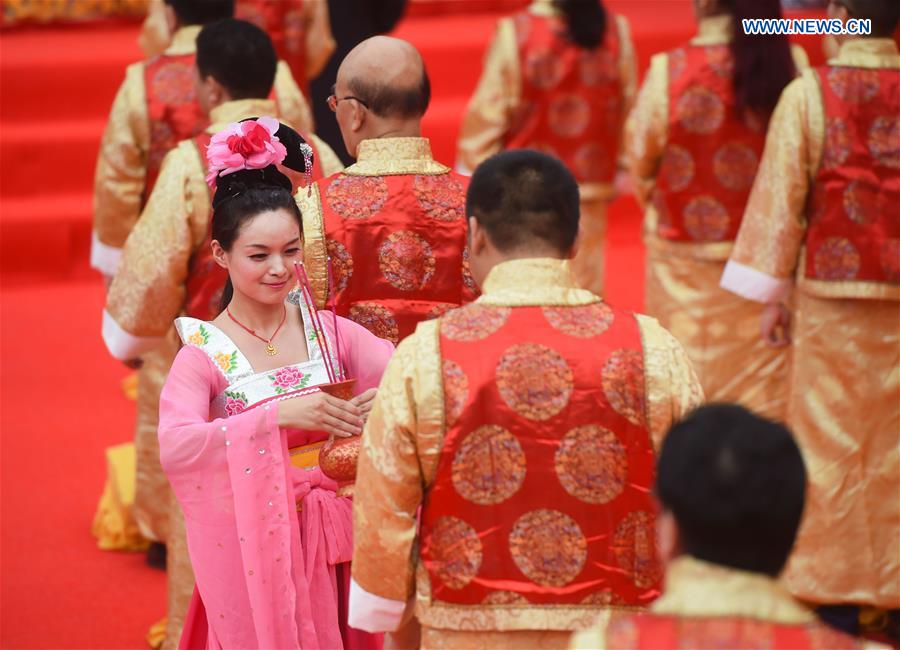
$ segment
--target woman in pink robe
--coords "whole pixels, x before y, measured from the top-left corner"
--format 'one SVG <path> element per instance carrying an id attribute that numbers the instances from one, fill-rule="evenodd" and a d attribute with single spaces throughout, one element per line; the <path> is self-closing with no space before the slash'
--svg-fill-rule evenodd
<path id="1" fill-rule="evenodd" d="M 330 436 L 358 435 L 393 346 L 350 321 L 324 313 L 317 322 L 294 285 L 292 264 L 300 255 L 300 214 L 292 198 L 290 181 L 272 166 L 237 169 L 233 155 L 223 176 L 210 155 L 211 170 L 218 173 L 212 228 L 214 257 L 230 273 L 221 315 L 211 322 L 181 317 L 175 324 L 184 344 L 174 363 L 161 396 L 159 433 L 161 461 L 185 515 L 189 550 L 197 585 L 181 642 L 183 648 L 381 648 L 381 639 L 346 627 L 352 537 L 350 498 L 337 495 L 338 483 L 324 475 L 317 465 L 318 447 Z M 231 154 L 247 151 L 258 156 L 260 140 L 277 156 L 279 139 L 290 140 L 284 126 L 272 126 L 260 119 L 258 124 L 268 129 L 268 136 L 254 128 L 232 131 Z M 315 388 L 329 382 L 325 353 L 330 353 L 332 367 L 342 366 L 346 376 L 356 380 L 353 400 L 343 401 Z"/>

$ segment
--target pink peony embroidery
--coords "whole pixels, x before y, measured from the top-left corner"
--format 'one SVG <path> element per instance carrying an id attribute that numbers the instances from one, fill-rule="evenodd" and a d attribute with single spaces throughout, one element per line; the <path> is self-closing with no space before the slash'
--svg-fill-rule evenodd
<path id="1" fill-rule="evenodd" d="M 225 411 L 228 416 L 236 415 L 242 412 L 247 406 L 246 396 L 242 393 L 236 393 L 226 392 Z"/>
<path id="2" fill-rule="evenodd" d="M 286 149 L 275 134 L 280 126 L 279 122 L 271 117 L 262 117 L 257 120 L 252 120 L 230 124 L 223 130 L 213 135 L 207 150 L 208 172 L 206 180 L 211 188 L 214 184 L 217 176 L 223 176 L 244 169 L 261 169 L 273 164 L 281 163 L 286 157 Z"/>
<path id="3" fill-rule="evenodd" d="M 273 378 L 273 385 L 282 388 L 290 388 L 296 386 L 302 382 L 304 375 L 299 369 L 292 367 L 287 367 L 278 371 Z"/>

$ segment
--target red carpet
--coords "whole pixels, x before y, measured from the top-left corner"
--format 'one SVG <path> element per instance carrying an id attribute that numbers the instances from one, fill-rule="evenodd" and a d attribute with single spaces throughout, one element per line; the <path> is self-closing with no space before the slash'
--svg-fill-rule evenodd
<path id="1" fill-rule="evenodd" d="M 128 63 L 139 58 L 136 24 L 111 24 L 36 28 L 4 32 L 0 44 L 0 266 L 3 278 L 0 296 L 0 417 L 2 452 L 0 555 L 2 559 L 0 645 L 4 648 L 141 648 L 147 627 L 165 612 L 164 574 L 144 566 L 142 556 L 99 552 L 88 530 L 104 478 L 104 448 L 129 439 L 134 406 L 123 398 L 119 385 L 127 370 L 108 356 L 99 335 L 104 288 L 87 266 L 90 232 L 92 179 L 97 146 L 111 101 Z M 444 14 L 419 12 L 402 23 L 396 33 L 419 46 L 428 64 L 434 88 L 434 101 L 424 124 L 438 159 L 452 164 L 460 116 L 479 75 L 482 57 L 498 14 L 487 13 Z M 632 198 L 618 199 L 609 213 L 607 274 L 608 298 L 625 308 L 640 309 L 643 299 L 643 250 L 639 241 L 639 214 Z M 652 53 L 686 39 L 693 29 L 688 0 L 616 0 L 607 4 L 630 17 L 642 71 Z"/>

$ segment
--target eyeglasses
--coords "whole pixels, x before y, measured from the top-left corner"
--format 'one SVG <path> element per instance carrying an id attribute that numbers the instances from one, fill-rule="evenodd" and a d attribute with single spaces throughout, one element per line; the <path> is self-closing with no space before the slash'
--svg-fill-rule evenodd
<path id="1" fill-rule="evenodd" d="M 365 108 L 368 109 L 369 107 L 366 102 L 355 96 L 347 96 L 339 98 L 335 96 L 335 86 L 332 86 L 332 94 L 327 97 L 327 104 L 332 112 L 336 112 L 339 101 L 352 100 L 356 101 Z"/>

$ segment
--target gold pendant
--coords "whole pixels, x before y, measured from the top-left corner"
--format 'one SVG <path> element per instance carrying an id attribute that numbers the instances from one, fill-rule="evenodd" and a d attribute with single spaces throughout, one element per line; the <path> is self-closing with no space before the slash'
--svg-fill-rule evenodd
<path id="1" fill-rule="evenodd" d="M 271 356 L 275 356 L 277 354 L 277 350 L 275 346 L 270 342 L 268 342 L 266 347 L 266 351 L 267 355 Z"/>

